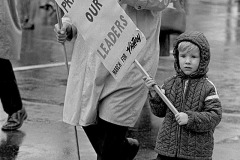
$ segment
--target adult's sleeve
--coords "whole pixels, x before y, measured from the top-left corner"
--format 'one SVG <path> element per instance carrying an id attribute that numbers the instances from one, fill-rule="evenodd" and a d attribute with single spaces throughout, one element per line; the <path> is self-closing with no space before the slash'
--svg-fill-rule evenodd
<path id="1" fill-rule="evenodd" d="M 164 10 L 168 5 L 170 1 L 171 0 L 119 0 L 119 3 L 123 3 L 131 6 L 138 10 L 145 9 L 147 10 L 160 11 Z"/>

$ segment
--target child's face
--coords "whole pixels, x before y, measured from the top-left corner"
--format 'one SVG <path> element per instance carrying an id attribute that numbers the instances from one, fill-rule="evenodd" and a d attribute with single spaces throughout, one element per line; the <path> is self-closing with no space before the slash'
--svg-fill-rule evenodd
<path id="1" fill-rule="evenodd" d="M 189 75 L 196 71 L 198 68 L 200 60 L 200 56 L 199 49 L 197 48 L 190 51 L 188 51 L 186 50 L 181 52 L 180 50 L 179 53 L 179 64 L 182 71 L 187 75 Z"/>

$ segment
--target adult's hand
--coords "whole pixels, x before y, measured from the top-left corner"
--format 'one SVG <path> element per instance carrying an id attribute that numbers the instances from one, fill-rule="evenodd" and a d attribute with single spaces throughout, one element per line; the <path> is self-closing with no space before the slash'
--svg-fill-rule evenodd
<path id="1" fill-rule="evenodd" d="M 62 27 L 60 29 L 59 24 L 55 24 L 55 26 L 54 30 L 56 34 L 57 41 L 60 43 L 64 43 L 65 41 L 69 39 L 69 37 L 73 37 L 71 36 L 72 34 L 72 26 L 68 23 L 63 23 Z"/>

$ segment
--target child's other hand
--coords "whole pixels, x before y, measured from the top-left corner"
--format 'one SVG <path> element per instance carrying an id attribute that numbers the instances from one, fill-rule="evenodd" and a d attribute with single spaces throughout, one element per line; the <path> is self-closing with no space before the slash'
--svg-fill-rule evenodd
<path id="1" fill-rule="evenodd" d="M 154 88 L 153 88 L 155 84 L 156 86 L 156 81 L 151 77 L 144 76 L 143 79 L 145 83 L 145 84 L 149 90 L 154 90 Z"/>
<path id="2" fill-rule="evenodd" d="M 188 115 L 186 113 L 182 112 L 179 113 L 175 115 L 176 121 L 177 121 L 179 125 L 186 125 L 188 122 Z"/>

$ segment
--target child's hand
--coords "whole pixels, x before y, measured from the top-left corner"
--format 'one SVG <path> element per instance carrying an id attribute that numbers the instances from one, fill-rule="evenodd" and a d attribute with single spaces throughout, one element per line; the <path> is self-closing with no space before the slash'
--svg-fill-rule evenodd
<path id="1" fill-rule="evenodd" d="M 156 81 L 151 77 L 144 76 L 143 79 L 145 83 L 145 84 L 150 91 L 153 90 L 155 89 L 153 88 L 155 84 L 156 86 Z"/>
<path id="2" fill-rule="evenodd" d="M 182 112 L 179 113 L 175 115 L 176 121 L 177 121 L 179 125 L 184 125 L 188 123 L 188 115 L 186 113 Z"/>

